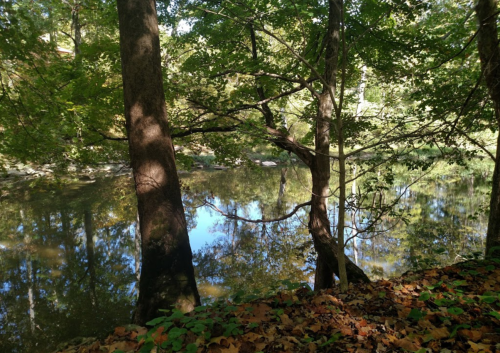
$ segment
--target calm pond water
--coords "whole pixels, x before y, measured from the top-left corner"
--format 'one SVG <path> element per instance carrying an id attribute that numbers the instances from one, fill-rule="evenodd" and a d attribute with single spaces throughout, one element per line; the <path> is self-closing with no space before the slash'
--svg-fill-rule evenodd
<path id="1" fill-rule="evenodd" d="M 135 238 L 136 210 L 132 181 L 129 177 L 101 178 L 92 183 L 57 183 L 46 180 L 2 184 L 0 223 L 0 352 L 47 352 L 55 349 L 58 343 L 77 337 L 101 336 L 115 326 L 130 322 L 135 297 L 140 255 L 138 243 Z M 290 212 L 296 204 L 307 201 L 310 184 L 307 169 L 290 167 L 258 170 L 195 171 L 181 175 L 185 203 L 200 292 L 203 298 L 223 297 L 239 291 L 272 290 L 279 280 L 313 281 L 314 257 L 307 229 L 308 210 L 303 210 L 285 221 L 265 224 L 239 222 L 225 218 L 210 208 L 201 206 L 206 199 L 225 212 L 253 219 L 272 218 Z M 394 186 L 383 193 L 382 199 L 388 202 L 399 197 L 399 209 L 405 212 L 408 225 L 388 215 L 379 227 L 348 244 L 348 253 L 374 279 L 393 276 L 415 267 L 456 261 L 483 249 L 487 218 L 484 209 L 488 202 L 489 166 L 483 165 L 469 171 L 442 164 L 416 184 L 409 185 L 421 176 L 419 172 L 402 169 L 395 175 Z M 374 180 L 365 175 L 353 190 L 359 195 L 357 186 Z M 355 214 L 352 219 L 361 227 L 364 221 L 363 215 Z M 335 224 L 335 199 L 331 198 L 331 220 Z"/>

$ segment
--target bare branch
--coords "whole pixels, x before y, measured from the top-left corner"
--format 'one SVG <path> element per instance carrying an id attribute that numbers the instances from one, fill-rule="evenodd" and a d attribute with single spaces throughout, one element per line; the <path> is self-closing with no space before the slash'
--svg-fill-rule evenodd
<path id="1" fill-rule="evenodd" d="M 256 220 L 240 217 L 236 215 L 226 213 L 218 208 L 218 207 L 204 199 L 203 205 L 208 206 L 215 211 L 230 219 L 243 221 L 253 223 L 266 223 L 282 221 L 291 217 L 295 214 L 302 208 L 306 206 L 311 205 L 311 201 L 306 202 L 296 205 L 293 210 L 289 213 L 280 217 L 272 219 L 264 219 Z"/>
<path id="2" fill-rule="evenodd" d="M 191 129 L 171 134 L 171 138 L 176 138 L 188 136 L 197 133 L 202 133 L 223 132 L 231 132 L 236 131 L 236 130 L 239 125 L 240 124 L 235 124 L 237 125 L 225 126 L 220 127 L 218 126 L 203 128 L 191 128 Z"/>

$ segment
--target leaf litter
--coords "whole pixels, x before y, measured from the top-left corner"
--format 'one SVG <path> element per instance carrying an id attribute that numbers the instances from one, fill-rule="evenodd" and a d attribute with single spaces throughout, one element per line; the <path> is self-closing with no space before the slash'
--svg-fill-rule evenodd
<path id="1" fill-rule="evenodd" d="M 150 321 L 148 328 L 131 325 L 117 328 L 105 340 L 71 346 L 57 353 L 120 353 L 179 352 L 202 353 L 301 352 L 307 353 L 320 352 L 419 352 L 460 352 L 491 353 L 500 352 L 500 260 L 494 259 L 490 261 L 470 261 L 442 268 L 410 272 L 396 279 L 378 281 L 367 284 L 350 284 L 348 293 L 343 294 L 336 288 L 315 292 L 303 286 L 295 290 L 284 290 L 270 297 L 237 304 L 228 301 L 209 307 L 200 307 L 188 314 L 177 313 Z"/>

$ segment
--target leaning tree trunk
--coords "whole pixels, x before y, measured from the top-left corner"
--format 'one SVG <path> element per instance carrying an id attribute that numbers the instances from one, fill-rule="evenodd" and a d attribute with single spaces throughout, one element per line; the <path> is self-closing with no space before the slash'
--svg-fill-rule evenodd
<path id="1" fill-rule="evenodd" d="M 497 127 L 500 131 L 500 55 L 498 33 L 497 29 L 498 7 L 498 0 L 479 0 L 476 7 L 476 12 L 479 24 L 478 37 L 478 47 L 483 73 L 494 108 Z M 493 176 L 493 183 L 490 202 L 490 210 L 487 233 L 486 248 L 486 256 L 500 257 L 500 132 L 497 141 L 497 149 L 495 159 L 495 166 Z"/>
<path id="2" fill-rule="evenodd" d="M 159 309 L 170 309 L 174 306 L 183 311 L 188 311 L 199 305 L 200 300 L 196 285 L 186 222 L 174 157 L 174 151 L 168 125 L 161 72 L 161 64 L 158 25 L 154 0 L 117 0 L 118 8 L 126 125 L 129 143 L 130 158 L 134 176 L 138 207 L 142 245 L 142 268 L 139 287 L 139 296 L 134 320 L 136 324 L 142 325 L 159 314 Z"/>

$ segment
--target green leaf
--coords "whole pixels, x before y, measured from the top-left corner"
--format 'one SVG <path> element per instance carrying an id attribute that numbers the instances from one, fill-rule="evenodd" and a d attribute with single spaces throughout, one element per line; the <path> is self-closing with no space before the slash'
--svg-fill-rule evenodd
<path id="1" fill-rule="evenodd" d="M 173 340 L 186 333 L 187 333 L 187 329 L 186 328 L 182 328 L 174 327 L 168 333 L 168 338 L 169 340 Z"/>
<path id="2" fill-rule="evenodd" d="M 470 325 L 466 324 L 459 324 L 461 325 L 456 325 L 453 329 L 450 335 L 450 338 L 452 338 L 456 336 L 458 329 L 463 328 L 468 328 L 466 329 L 470 328 Z"/>
<path id="3" fill-rule="evenodd" d="M 207 306 L 198 306 L 194 308 L 195 313 L 196 312 L 200 312 L 203 311 L 207 309 Z"/>
<path id="4" fill-rule="evenodd" d="M 463 309 L 456 307 L 450 307 L 452 308 L 448 308 L 447 312 L 454 315 L 459 315 L 463 313 L 464 311 Z"/>
<path id="5" fill-rule="evenodd" d="M 429 290 L 434 290 L 436 288 L 440 287 L 442 285 L 443 281 L 442 280 L 437 283 L 433 285 L 424 286 Z M 402 286 L 401 287 L 402 289 Z"/>
<path id="6" fill-rule="evenodd" d="M 140 353 L 150 353 L 150 352 L 155 346 L 155 345 L 153 341 L 149 341 L 144 344 L 139 352 Z"/>
<path id="7" fill-rule="evenodd" d="M 498 298 L 495 296 L 490 296 L 486 295 L 484 296 L 479 296 L 480 300 L 486 303 L 490 304 L 495 302 Z"/>
<path id="8" fill-rule="evenodd" d="M 419 299 L 417 300 L 422 301 L 428 301 L 426 300 L 430 299 L 431 295 L 429 292 L 423 292 L 422 294 L 421 292 Z"/>
<path id="9" fill-rule="evenodd" d="M 146 325 L 150 326 L 154 326 L 162 322 L 167 321 L 168 321 L 168 318 L 166 316 L 162 316 L 154 319 L 146 323 Z"/>
<path id="10" fill-rule="evenodd" d="M 180 339 L 175 339 L 172 343 L 172 349 L 173 351 L 177 351 L 181 350 L 183 345 L 183 341 Z M 170 337 L 169 338 L 170 340 Z"/>
<path id="11" fill-rule="evenodd" d="M 407 317 L 413 319 L 417 321 L 426 316 L 427 314 L 427 312 L 419 310 L 420 309 L 413 308 Z"/>
<path id="12" fill-rule="evenodd" d="M 434 300 L 434 303 L 439 306 L 448 306 L 456 303 L 454 302 L 456 301 L 445 298 L 441 298 L 443 299 L 438 299 Z"/>
<path id="13" fill-rule="evenodd" d="M 241 325 L 234 323 L 230 323 L 225 326 L 225 330 L 223 334 L 223 336 L 228 337 L 232 335 L 235 329 L 239 327 Z"/>
<path id="14" fill-rule="evenodd" d="M 492 311 L 487 314 L 490 315 L 494 317 L 499 320 L 500 320 L 500 313 L 499 313 L 495 311 Z"/>
<path id="15" fill-rule="evenodd" d="M 186 316 L 184 317 L 180 320 L 181 323 L 185 323 L 186 324 L 196 319 L 190 316 Z"/>
<path id="16" fill-rule="evenodd" d="M 324 343 L 319 346 L 322 347 L 323 347 L 335 342 L 341 337 L 342 337 L 342 334 L 340 333 L 336 333 L 328 340 Z"/>
<path id="17" fill-rule="evenodd" d="M 172 320 L 176 319 L 179 319 L 183 317 L 184 317 L 184 313 L 178 310 L 174 312 L 174 313 L 168 318 Z"/>
<path id="18" fill-rule="evenodd" d="M 207 327 L 205 325 L 198 323 L 190 330 L 194 333 L 196 333 L 198 334 L 206 330 Z"/>
<path id="19" fill-rule="evenodd" d="M 196 344 L 192 343 L 191 343 L 186 346 L 186 353 L 195 353 L 197 350 L 198 346 Z"/>

